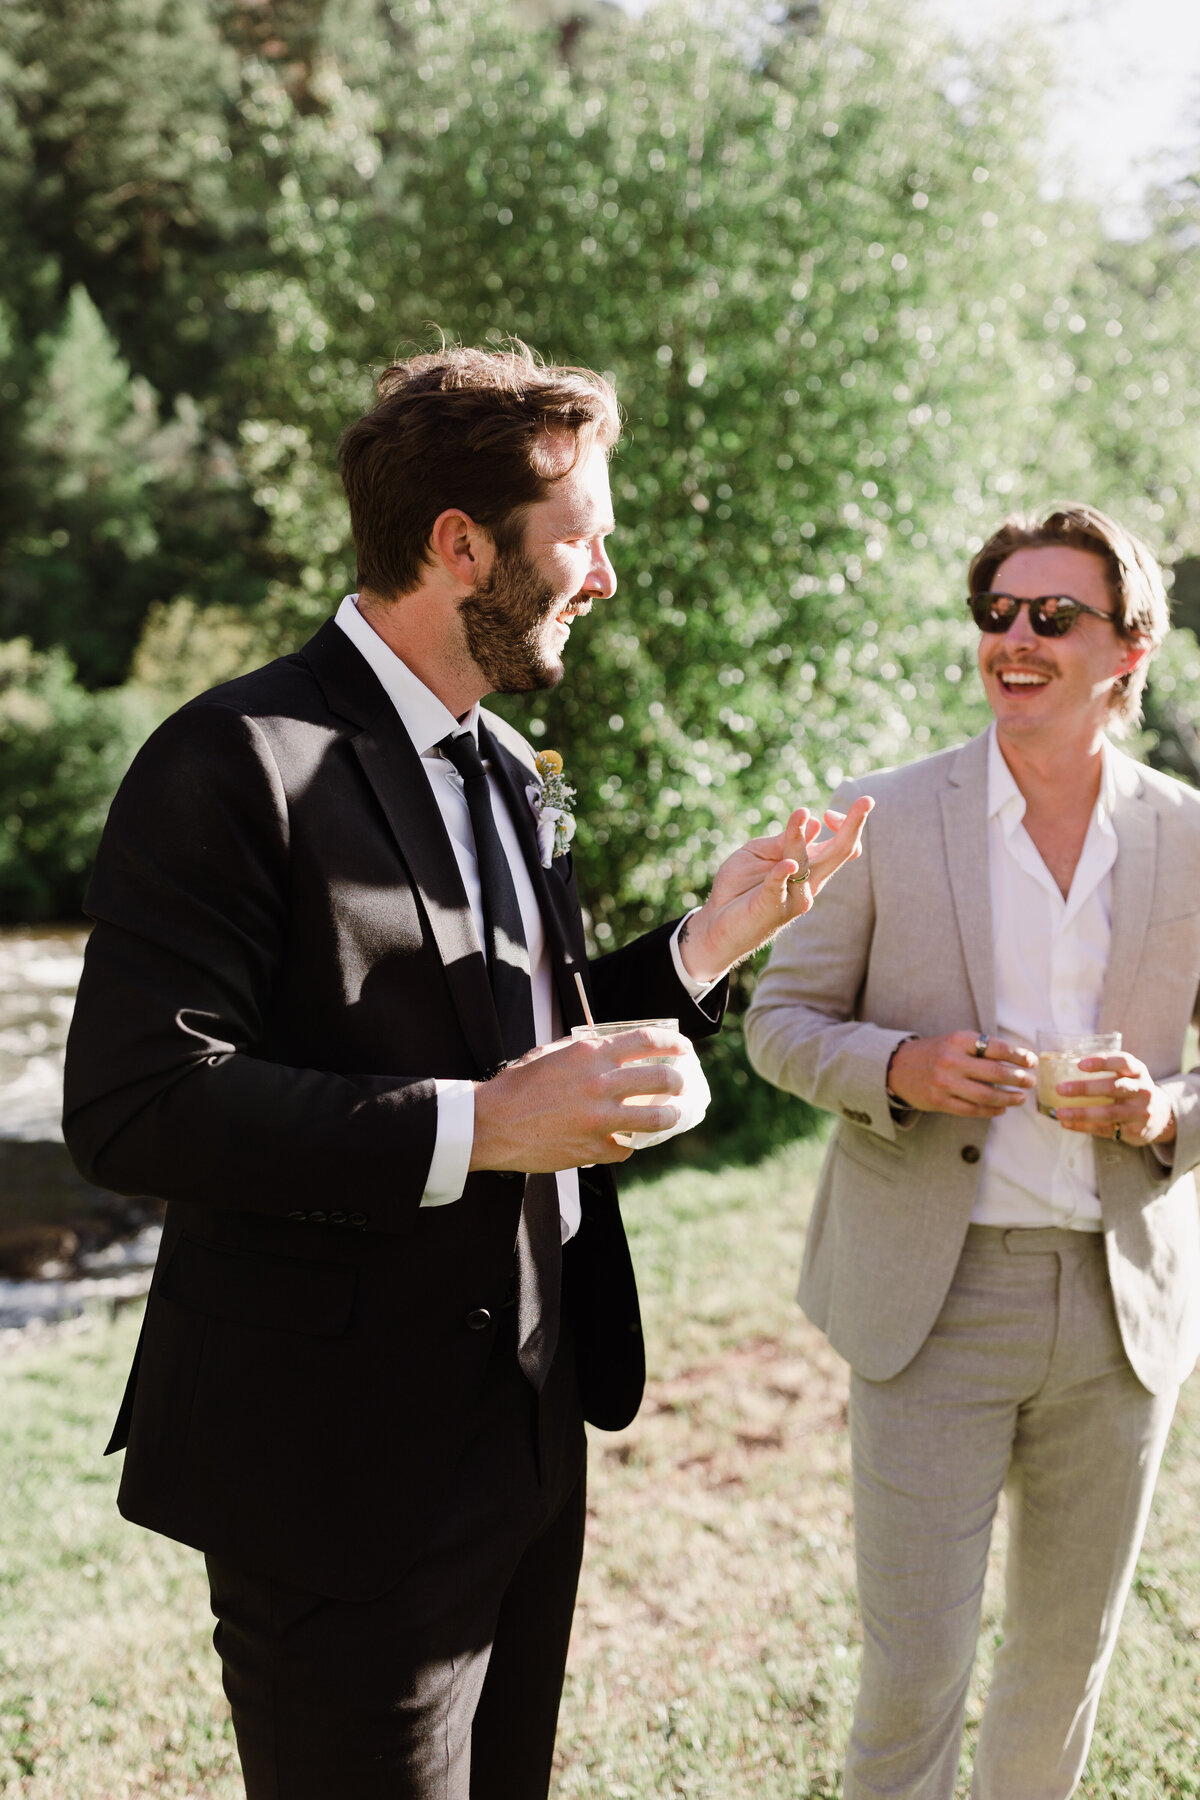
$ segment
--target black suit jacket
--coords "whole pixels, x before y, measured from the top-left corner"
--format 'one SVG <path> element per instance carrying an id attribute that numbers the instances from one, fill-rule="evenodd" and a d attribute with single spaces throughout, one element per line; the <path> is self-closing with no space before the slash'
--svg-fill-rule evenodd
<path id="1" fill-rule="evenodd" d="M 512 1268 L 523 1178 L 478 1172 L 455 1204 L 420 1208 L 436 1132 L 435 1077 L 485 1078 L 503 1058 L 500 1024 L 448 835 L 415 750 L 376 676 L 332 622 L 300 652 L 201 697 L 166 722 L 140 752 L 112 807 L 87 902 L 94 921 L 67 1052 L 65 1135 L 79 1168 L 99 1185 L 168 1201 L 164 1238 L 137 1357 L 111 1448 L 128 1447 L 119 1505 L 132 1520 L 285 1581 L 347 1599 L 384 1591 L 414 1552 L 458 1459 Z M 542 870 L 525 790 L 533 754 L 516 732 L 491 715 L 486 719 L 542 910 L 564 1024 L 582 1020 L 573 974 L 583 972 L 598 1019 L 676 1014 L 693 1037 L 717 1028 L 723 995 L 695 1006 L 674 974 L 666 927 L 588 966 L 569 856 Z M 581 1171 L 582 1230 L 564 1252 L 564 1307 L 572 1322 L 585 1412 L 594 1423 L 618 1429 L 637 1412 L 645 1369 L 635 1285 L 611 1175 Z"/>

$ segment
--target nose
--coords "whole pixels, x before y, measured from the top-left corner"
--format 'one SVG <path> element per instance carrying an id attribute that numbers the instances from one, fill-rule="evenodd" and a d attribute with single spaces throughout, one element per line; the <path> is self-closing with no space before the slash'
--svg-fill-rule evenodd
<path id="1" fill-rule="evenodd" d="M 1026 604 L 1017 608 L 1016 616 L 1004 636 L 1003 642 L 1010 647 L 1037 647 L 1040 642 L 1032 627 L 1030 619 L 1030 609 Z"/>
<path id="2" fill-rule="evenodd" d="M 610 598 L 615 594 L 617 587 L 617 577 L 602 540 L 597 540 L 594 546 L 591 564 L 585 583 L 585 590 L 588 594 L 598 598 Z"/>

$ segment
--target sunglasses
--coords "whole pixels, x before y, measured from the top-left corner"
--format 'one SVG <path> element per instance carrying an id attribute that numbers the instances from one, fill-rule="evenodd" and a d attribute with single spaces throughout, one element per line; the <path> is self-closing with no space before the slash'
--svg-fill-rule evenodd
<path id="1" fill-rule="evenodd" d="M 1030 624 L 1034 633 L 1042 638 L 1060 638 L 1067 634 L 1082 613 L 1113 622 L 1111 614 L 1089 606 L 1069 596 L 1057 595 L 1026 599 L 995 592 L 984 592 L 969 596 L 967 603 L 977 626 L 984 633 L 1003 634 L 1010 628 L 1022 606 L 1028 606 Z"/>

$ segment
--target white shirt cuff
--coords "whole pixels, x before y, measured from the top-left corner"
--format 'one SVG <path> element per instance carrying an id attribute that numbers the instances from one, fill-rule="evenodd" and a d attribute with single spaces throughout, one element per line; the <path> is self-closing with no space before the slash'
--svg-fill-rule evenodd
<path id="1" fill-rule="evenodd" d="M 706 983 L 701 983 L 691 976 L 684 964 L 679 946 L 679 940 L 684 924 L 701 908 L 695 907 L 680 922 L 670 941 L 670 949 L 675 971 L 679 980 L 692 1000 L 699 1001 L 708 995 L 719 983 L 728 971 L 724 971 L 714 979 Z"/>
<path id="2" fill-rule="evenodd" d="M 458 1079 L 436 1079 L 435 1084 L 437 1099 L 437 1124 L 435 1144 L 420 1205 L 424 1207 L 442 1206 L 458 1200 L 461 1196 L 468 1177 L 474 1130 L 474 1082 Z"/>

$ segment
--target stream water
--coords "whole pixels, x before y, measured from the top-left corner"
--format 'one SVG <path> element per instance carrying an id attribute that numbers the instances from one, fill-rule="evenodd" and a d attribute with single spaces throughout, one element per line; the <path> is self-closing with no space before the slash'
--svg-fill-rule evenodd
<path id="1" fill-rule="evenodd" d="M 60 1139 L 63 1056 L 87 935 L 85 929 L 33 928 L 0 931 L 0 1136 L 33 1139 Z"/>
<path id="2" fill-rule="evenodd" d="M 88 933 L 83 928 L 27 927 L 0 931 L 0 1138 L 61 1145 L 62 1078 L 65 1046 Z M 123 1236 L 83 1246 L 65 1265 L 48 1267 L 40 1279 L 0 1279 L 0 1348 L 25 1341 L 38 1332 L 81 1329 L 102 1312 L 139 1297 L 147 1289 L 161 1233 L 158 1225 L 141 1226 Z"/>

